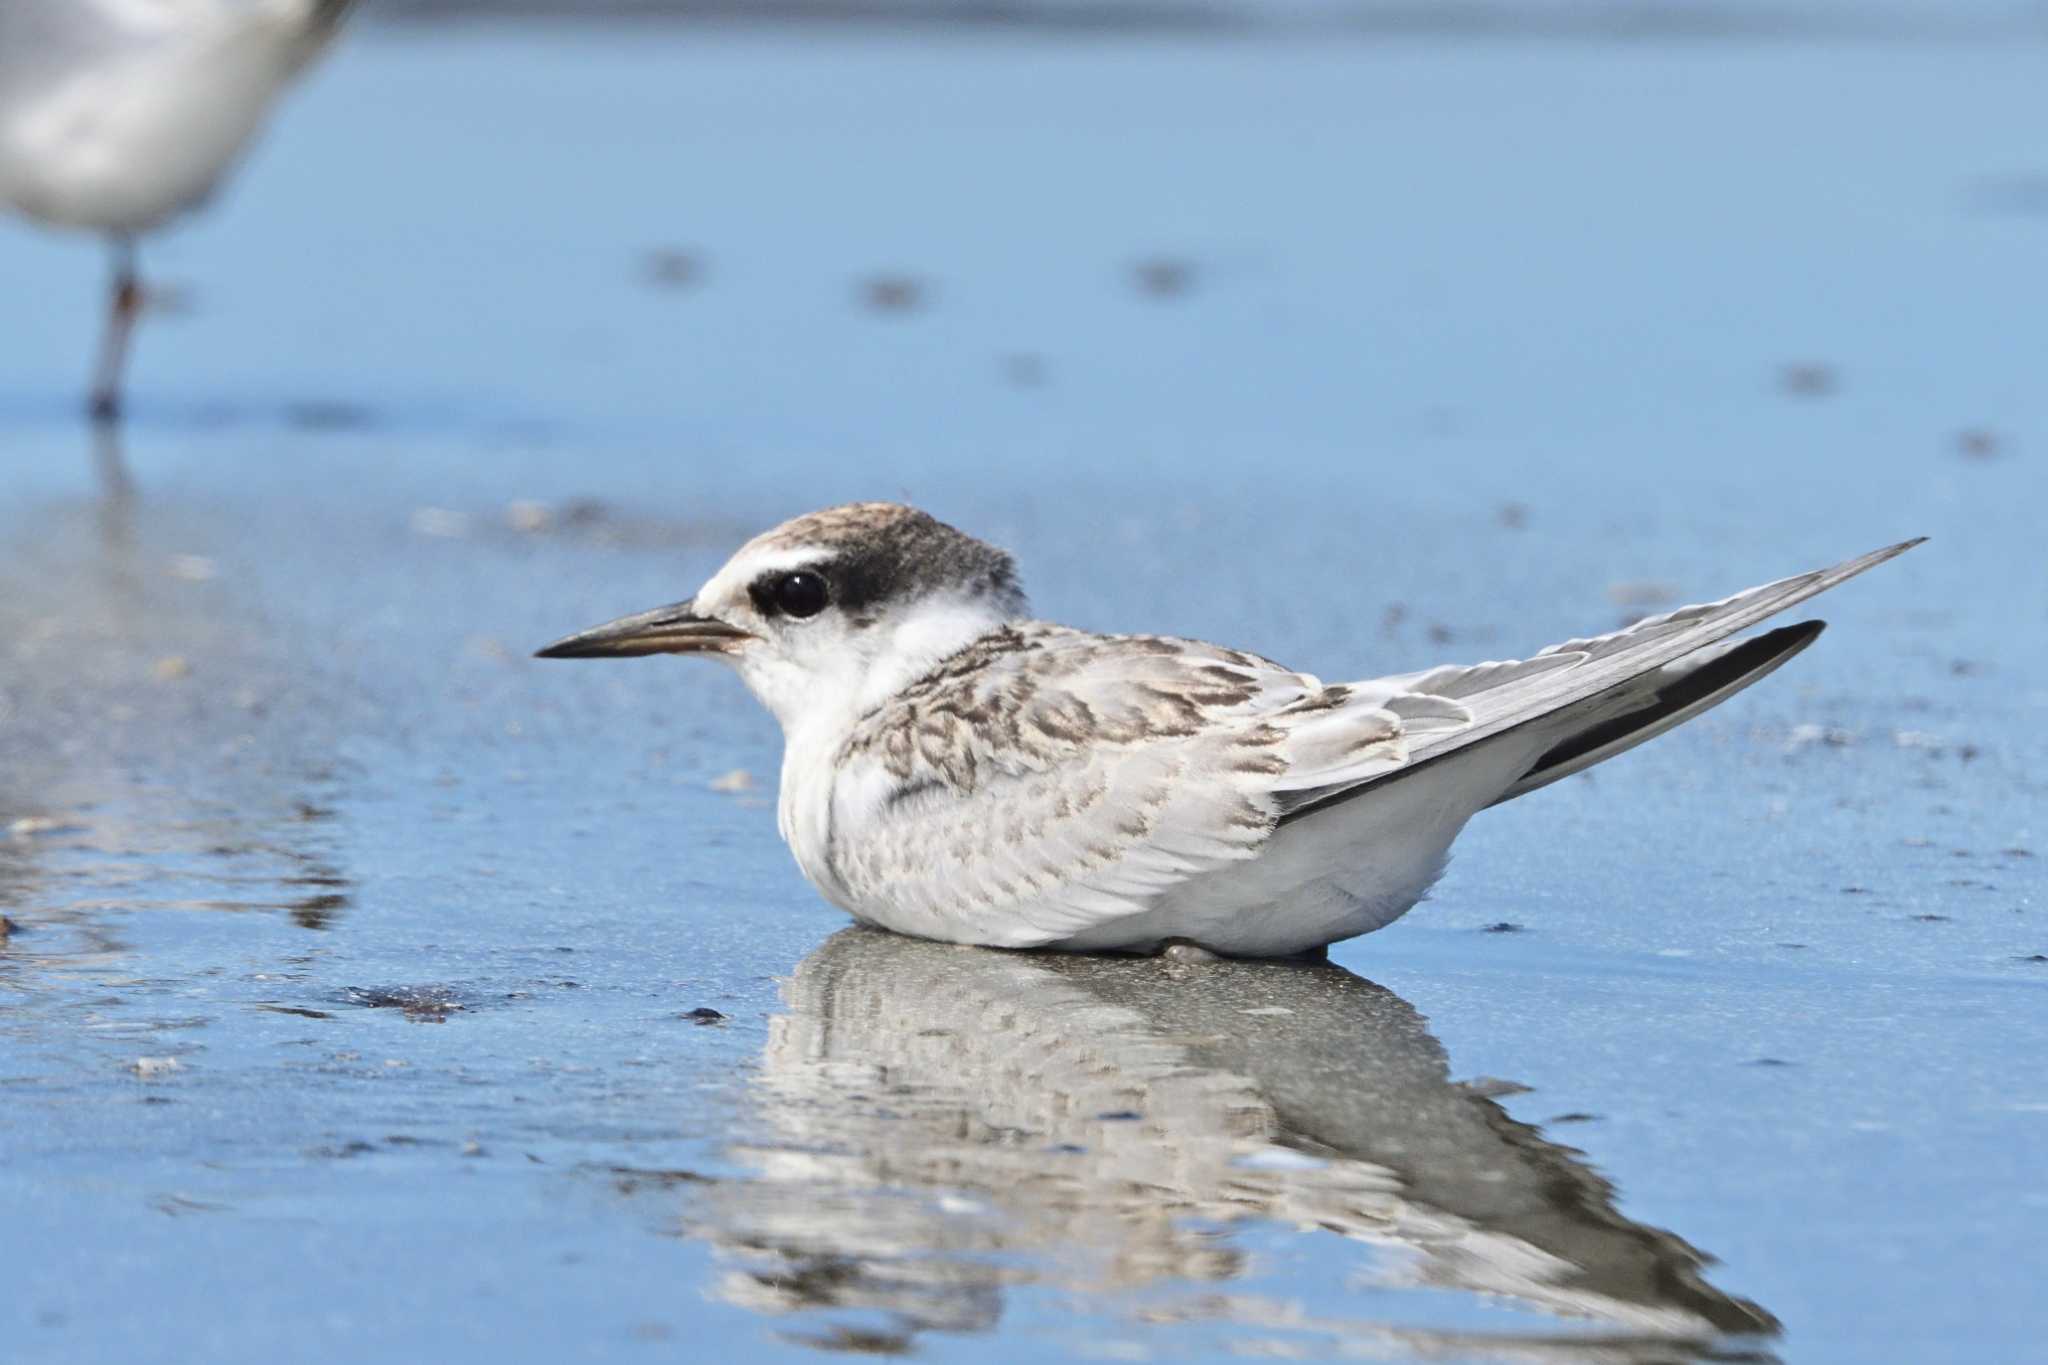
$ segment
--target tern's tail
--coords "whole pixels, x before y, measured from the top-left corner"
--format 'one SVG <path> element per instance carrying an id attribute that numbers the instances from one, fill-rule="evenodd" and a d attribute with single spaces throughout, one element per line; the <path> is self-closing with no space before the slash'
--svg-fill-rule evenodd
<path id="1" fill-rule="evenodd" d="M 1435 699 L 1453 704 L 1457 721 L 1414 729 L 1404 760 L 1357 777 L 1285 792 L 1281 823 L 1299 820 L 1448 764 L 1472 779 L 1460 792 L 1473 800 L 1472 811 L 1526 793 L 1622 752 L 1716 705 L 1772 671 L 1820 634 L 1819 621 L 1783 628 L 1746 640 L 1732 640 L 1739 632 L 1912 548 L 1917 540 L 1897 544 L 1826 569 L 1782 579 L 1715 602 L 1679 608 L 1606 635 L 1558 644 L 1527 660 L 1452 666 L 1355 685 L 1351 690 L 1377 704 Z"/>
<path id="2" fill-rule="evenodd" d="M 1811 644 L 1822 632 L 1826 623 L 1817 620 L 1780 628 L 1756 637 L 1716 646 L 1683 658 L 1610 693 L 1596 696 L 1546 720 L 1567 726 L 1575 712 L 1583 717 L 1583 727 L 1573 729 L 1537 759 L 1529 771 L 1492 804 L 1511 800 L 1590 767 L 1657 736 L 1714 707 L 1764 677 Z"/>

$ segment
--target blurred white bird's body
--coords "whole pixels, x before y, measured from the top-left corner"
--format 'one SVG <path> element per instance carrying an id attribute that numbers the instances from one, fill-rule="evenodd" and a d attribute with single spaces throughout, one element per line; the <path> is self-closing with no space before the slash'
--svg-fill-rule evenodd
<path id="1" fill-rule="evenodd" d="M 95 397 L 96 409 L 111 412 L 127 330 L 140 301 L 132 266 L 133 240 L 205 202 L 246 149 L 280 91 L 325 45 L 351 0 L 5 0 L 0 3 L 0 203 L 51 228 L 104 232 L 116 245 L 116 274 L 108 340 Z"/>

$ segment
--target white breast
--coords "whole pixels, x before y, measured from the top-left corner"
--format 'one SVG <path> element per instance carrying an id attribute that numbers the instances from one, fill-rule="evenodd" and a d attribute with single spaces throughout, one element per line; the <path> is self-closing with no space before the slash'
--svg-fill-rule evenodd
<path id="1" fill-rule="evenodd" d="M 831 857 L 834 839 L 848 836 L 859 837 L 859 823 L 839 814 L 839 794 L 860 788 L 862 772 L 842 770 L 833 760 L 840 741 L 838 726 L 819 725 L 786 732 L 778 807 L 779 831 L 806 877 L 830 902 L 864 919 L 835 872 Z"/>

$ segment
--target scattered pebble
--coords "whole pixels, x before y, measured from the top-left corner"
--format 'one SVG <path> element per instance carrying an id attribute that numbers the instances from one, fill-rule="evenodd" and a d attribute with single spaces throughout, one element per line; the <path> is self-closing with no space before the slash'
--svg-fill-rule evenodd
<path id="1" fill-rule="evenodd" d="M 615 1178 L 615 1187 L 623 1194 L 634 1194 L 642 1185 L 652 1185 L 659 1188 L 671 1188 L 676 1186 L 718 1183 L 716 1178 L 685 1168 L 643 1168 L 624 1166 L 611 1166 L 604 1169 Z M 542 1159 L 529 1153 L 529 1160 L 540 1163 Z"/>
<path id="2" fill-rule="evenodd" d="M 1785 1060 L 1772 1057 L 1760 1057 L 1748 1061 L 1743 1065 L 1758 1067 L 1779 1068 L 1790 1067 L 1795 1064 Z"/>
<path id="3" fill-rule="evenodd" d="M 872 312 L 902 314 L 919 310 L 927 303 L 927 289 L 921 281 L 906 275 L 885 274 L 871 277 L 861 282 L 858 295 L 862 305 Z"/>
<path id="4" fill-rule="evenodd" d="M 1858 742 L 1859 737 L 1855 732 L 1839 727 L 1828 727 L 1811 723 L 1804 723 L 1793 727 L 1787 736 L 1786 748 L 1788 752 L 1795 752 L 1816 745 L 1839 748 L 1851 746 Z"/>
<path id="5" fill-rule="evenodd" d="M 2048 954 L 2036 953 L 2035 954 L 2019 956 L 2015 960 L 2021 962 L 2036 964 L 2048 963 Z"/>
<path id="6" fill-rule="evenodd" d="M 1496 511 L 1496 518 L 1499 525 L 1506 529 L 1517 530 L 1525 529 L 1528 523 L 1529 510 L 1526 505 L 1518 502 L 1503 503 Z"/>
<path id="7" fill-rule="evenodd" d="M 173 1216 L 179 1216 L 189 1213 L 226 1211 L 230 1206 L 191 1199 L 177 1194 L 166 1194 L 153 1201 L 153 1207 L 160 1212 Z"/>
<path id="8" fill-rule="evenodd" d="M 1038 388 L 1044 385 L 1048 376 L 1047 364 L 1043 356 L 1030 353 L 1015 353 L 1002 356 L 999 361 L 999 367 L 1004 378 L 1014 386 L 1022 388 Z"/>
<path id="9" fill-rule="evenodd" d="M 1100 1113 L 1095 1116 L 1098 1121 L 1111 1122 L 1123 1122 L 1140 1121 L 1143 1116 L 1140 1112 L 1133 1110 L 1118 1110 Z"/>
<path id="10" fill-rule="evenodd" d="M 1607 595 L 1612 604 L 1626 608 L 1640 608 L 1656 606 L 1675 601 L 1680 591 L 1673 585 L 1662 581 L 1638 580 L 1617 582 L 1609 585 Z"/>
<path id="11" fill-rule="evenodd" d="M 1439 622 L 1432 622 L 1427 626 L 1426 633 L 1429 642 L 1435 645 L 1448 645 L 1455 639 L 1455 634 L 1450 627 Z"/>
<path id="12" fill-rule="evenodd" d="M 827 1355 L 890 1357 L 906 1357 L 917 1353 L 919 1343 L 911 1333 L 862 1328 L 841 1323 L 833 1325 L 827 1330 L 812 1335 L 790 1334 L 788 1340 Z"/>
<path id="13" fill-rule="evenodd" d="M 189 676 L 192 670 L 189 661 L 183 656 L 172 655 L 159 658 L 151 668 L 151 677 L 158 682 L 168 682 L 180 680 Z"/>
<path id="14" fill-rule="evenodd" d="M 340 1160 L 351 1159 L 358 1156 L 375 1153 L 377 1149 L 374 1143 L 358 1139 L 344 1143 L 327 1145 L 306 1149 L 305 1155 L 317 1159 Z"/>
<path id="15" fill-rule="evenodd" d="M 1551 1125 L 1583 1123 L 1599 1121 L 1601 1116 L 1588 1112 L 1574 1111 L 1548 1118 L 1545 1123 Z"/>
<path id="16" fill-rule="evenodd" d="M 647 283 L 655 287 L 667 289 L 680 289 L 692 287 L 700 283 L 705 272 L 704 261 L 699 254 L 683 248 L 657 248 L 646 253 L 643 263 L 643 275 Z"/>
<path id="17" fill-rule="evenodd" d="M 167 570 L 174 578 L 194 582 L 208 581 L 217 577 L 218 569 L 214 561 L 204 556 L 189 554 L 179 554 L 171 557 Z"/>
<path id="18" fill-rule="evenodd" d="M 1381 635 L 1390 636 L 1396 633 L 1405 620 L 1407 615 L 1406 608 L 1400 604 L 1391 604 L 1383 611 L 1381 619 Z"/>
<path id="19" fill-rule="evenodd" d="M 346 1003 L 369 1008 L 391 1008 L 400 1010 L 408 1020 L 425 1023 L 443 1023 L 453 1013 L 462 1011 L 467 1007 L 450 988 L 439 986 L 407 986 L 392 988 L 370 988 L 348 987 L 341 993 Z M 388 1061 L 386 1066 L 403 1066 L 404 1062 Z"/>
<path id="20" fill-rule="evenodd" d="M 1780 390 L 1790 396 L 1805 398 L 1825 397 L 1835 392 L 1839 383 L 1837 372 L 1829 365 L 1817 362 L 1794 362 L 1784 366 L 1779 370 L 1778 381 Z"/>
<path id="21" fill-rule="evenodd" d="M 129 1069 L 140 1078 L 144 1080 L 160 1079 L 183 1069 L 183 1064 L 175 1057 L 138 1057 L 129 1064 Z"/>
<path id="22" fill-rule="evenodd" d="M 755 785 L 755 780 L 751 772 L 743 768 L 735 768 L 713 779 L 707 785 L 711 791 L 723 793 L 737 793 L 751 790 Z"/>
<path id="23" fill-rule="evenodd" d="M 1952 917 L 1944 915 L 1931 913 L 1924 913 L 1911 916 L 1912 921 L 1926 923 L 1944 923 L 1952 921 Z"/>
<path id="24" fill-rule="evenodd" d="M 554 519 L 553 509 L 547 504 L 538 500 L 518 499 L 507 504 L 505 517 L 507 525 L 516 532 L 531 534 L 549 529 Z"/>
<path id="25" fill-rule="evenodd" d="M 1523 932 L 1523 926 L 1511 922 L 1501 921 L 1484 926 L 1480 932 L 1492 934 L 1502 934 Z"/>
<path id="26" fill-rule="evenodd" d="M 1182 259 L 1160 256 L 1137 261 L 1132 268 L 1132 280 L 1140 294 L 1157 299 L 1179 298 L 1190 292 L 1195 282 L 1196 268 L 1191 262 Z"/>
<path id="27" fill-rule="evenodd" d="M 421 535 L 444 538 L 460 538 L 469 534 L 470 522 L 468 516 L 460 512 L 438 507 L 419 507 L 411 513 L 410 526 L 414 532 Z"/>
<path id="28" fill-rule="evenodd" d="M 287 423 L 297 429 L 315 431 L 340 431 L 361 429 L 374 425 L 373 411 L 365 406 L 344 401 L 326 400 L 306 400 L 287 404 L 284 415 Z"/>
<path id="29" fill-rule="evenodd" d="M 2026 215 L 2048 213 L 2048 175 L 2029 174 L 1982 180 L 1971 188 L 1969 197 L 1978 212 Z"/>
<path id="30" fill-rule="evenodd" d="M 2018 859 L 2031 859 L 2036 855 L 2028 848 L 2016 846 L 2001 850 L 2002 856 Z"/>
<path id="31" fill-rule="evenodd" d="M 1986 428 L 1977 427 L 1962 430 L 1955 436 L 1955 447 L 1960 454 L 1968 458 L 1987 460 L 2005 453 L 2003 440 L 1998 434 Z"/>
<path id="32" fill-rule="evenodd" d="M 688 1020 L 700 1026 L 722 1024 L 729 1018 L 724 1013 L 708 1007 L 698 1007 L 678 1016 L 682 1019 Z"/>
<path id="33" fill-rule="evenodd" d="M 271 1003 L 261 1003 L 256 1008 L 269 1012 L 317 1020 L 328 1020 L 334 1017 L 331 1013 L 311 1008 L 282 1005 Z"/>

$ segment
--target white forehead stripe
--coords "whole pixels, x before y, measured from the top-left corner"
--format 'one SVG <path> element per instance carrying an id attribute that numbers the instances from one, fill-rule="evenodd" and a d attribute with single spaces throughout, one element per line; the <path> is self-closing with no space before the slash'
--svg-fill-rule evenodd
<path id="1" fill-rule="evenodd" d="M 756 549 L 744 548 L 709 580 L 699 592 L 698 600 L 709 603 L 735 600 L 744 596 L 749 585 L 765 573 L 784 572 L 804 567 L 830 558 L 833 553 L 832 547 L 812 545 Z"/>

